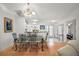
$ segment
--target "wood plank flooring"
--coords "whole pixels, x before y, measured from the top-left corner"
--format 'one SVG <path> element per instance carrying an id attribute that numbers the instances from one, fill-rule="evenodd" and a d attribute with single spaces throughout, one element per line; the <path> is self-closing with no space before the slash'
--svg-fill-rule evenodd
<path id="1" fill-rule="evenodd" d="M 57 56 L 58 55 L 57 50 L 58 49 L 64 46 L 64 44 L 62 43 L 57 43 L 59 42 L 56 43 L 55 41 L 54 46 L 53 44 L 50 48 L 49 47 L 47 51 L 41 51 L 35 52 L 23 51 L 25 52 L 14 51 L 11 47 L 5 50 L 0 52 L 0 56 Z"/>

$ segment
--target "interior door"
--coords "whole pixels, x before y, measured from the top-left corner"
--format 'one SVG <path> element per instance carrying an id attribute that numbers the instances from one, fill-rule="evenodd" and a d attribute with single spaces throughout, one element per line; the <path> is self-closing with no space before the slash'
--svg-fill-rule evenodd
<path id="1" fill-rule="evenodd" d="M 64 25 L 62 24 L 63 25 L 59 25 L 58 28 L 58 40 L 63 42 L 64 40 Z"/>

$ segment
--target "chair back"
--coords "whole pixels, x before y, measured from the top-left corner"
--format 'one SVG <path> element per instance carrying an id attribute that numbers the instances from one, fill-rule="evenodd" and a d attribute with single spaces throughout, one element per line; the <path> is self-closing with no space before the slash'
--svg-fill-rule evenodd
<path id="1" fill-rule="evenodd" d="M 16 39 L 17 39 L 17 34 L 16 33 L 12 33 L 13 38 Z"/>
<path id="2" fill-rule="evenodd" d="M 24 34 L 19 34 L 20 41 L 22 42 L 26 40 L 26 35 Z"/>

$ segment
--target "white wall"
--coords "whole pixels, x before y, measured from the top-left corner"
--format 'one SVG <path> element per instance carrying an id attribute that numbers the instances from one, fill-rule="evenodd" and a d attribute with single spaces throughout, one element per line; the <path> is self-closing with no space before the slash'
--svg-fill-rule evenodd
<path id="1" fill-rule="evenodd" d="M 13 30 L 17 33 L 24 33 L 26 26 L 25 19 L 21 17 L 17 18 L 15 18 L 15 24 L 14 24 L 15 26 L 15 30 Z"/>
<path id="2" fill-rule="evenodd" d="M 66 41 L 66 37 L 67 31 L 66 22 L 70 21 L 71 20 L 76 19 L 76 39 L 79 40 L 79 8 L 72 13 L 71 14 L 68 18 L 61 22 L 58 23 L 60 24 L 64 24 L 64 31 L 65 29 L 64 34 L 64 38 Z"/>
<path id="3" fill-rule="evenodd" d="M 76 39 L 79 40 L 79 8 L 76 10 L 75 10 L 67 20 L 71 19 L 69 20 L 73 19 L 76 19 Z"/>
<path id="4" fill-rule="evenodd" d="M 1 9 L 0 10 L 0 50 L 2 50 L 9 47 L 13 44 L 13 39 L 11 33 L 4 33 L 4 28 L 3 25 L 4 27 L 3 18 L 4 16 L 9 17 L 13 19 L 15 17 L 13 15 Z"/>

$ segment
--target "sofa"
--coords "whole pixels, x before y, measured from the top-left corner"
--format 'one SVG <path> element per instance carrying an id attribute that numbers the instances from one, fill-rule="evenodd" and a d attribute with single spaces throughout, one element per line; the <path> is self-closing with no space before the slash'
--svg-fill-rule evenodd
<path id="1" fill-rule="evenodd" d="M 79 56 L 79 40 L 71 40 L 67 42 L 65 46 L 59 49 L 58 49 L 57 53 L 58 51 L 58 55 L 63 56 Z"/>

